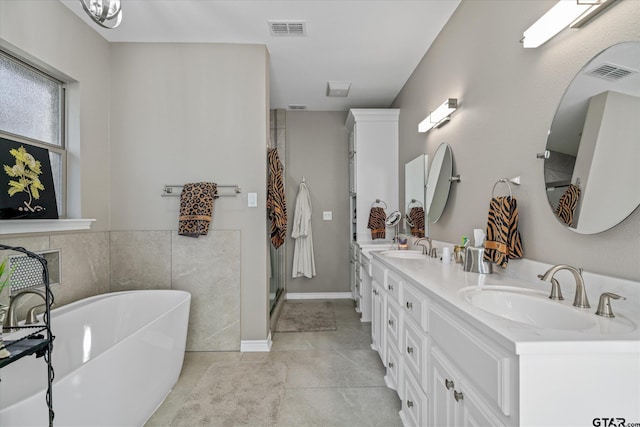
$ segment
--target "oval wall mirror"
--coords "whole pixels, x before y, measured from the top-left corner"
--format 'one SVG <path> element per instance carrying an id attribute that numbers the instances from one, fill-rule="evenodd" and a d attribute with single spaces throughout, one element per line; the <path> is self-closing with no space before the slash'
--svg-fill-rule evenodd
<path id="1" fill-rule="evenodd" d="M 640 204 L 640 192 L 637 187 L 640 180 L 640 169 L 637 165 L 640 153 L 640 42 L 625 42 L 610 47 L 597 55 L 583 67 L 568 87 L 557 109 L 548 135 L 544 165 L 545 186 L 550 207 L 556 218 L 570 229 L 580 234 L 592 234 L 604 231 L 618 224 L 633 212 Z"/>
<path id="2" fill-rule="evenodd" d="M 427 215 L 429 223 L 436 223 L 440 218 L 446 205 L 449 193 L 451 183 L 450 179 L 452 176 L 452 150 L 448 143 L 442 143 L 438 148 L 435 153 L 432 161 L 427 180 L 427 201 L 428 211 Z"/>

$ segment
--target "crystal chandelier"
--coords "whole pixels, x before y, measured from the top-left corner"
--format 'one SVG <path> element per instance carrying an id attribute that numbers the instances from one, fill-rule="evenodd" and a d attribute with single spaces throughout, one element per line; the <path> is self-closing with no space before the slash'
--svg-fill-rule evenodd
<path id="1" fill-rule="evenodd" d="M 84 10 L 91 18 L 94 22 L 103 27 L 110 29 L 118 27 L 122 20 L 122 13 L 120 0 L 80 0 Z"/>

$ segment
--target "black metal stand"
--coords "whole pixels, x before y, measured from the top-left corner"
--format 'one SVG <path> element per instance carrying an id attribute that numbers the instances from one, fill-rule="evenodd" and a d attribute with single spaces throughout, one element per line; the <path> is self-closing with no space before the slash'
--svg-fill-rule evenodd
<path id="1" fill-rule="evenodd" d="M 52 395 L 52 385 L 54 377 L 54 370 L 52 364 L 51 356 L 53 349 L 53 342 L 55 338 L 51 331 L 50 318 L 50 311 L 54 298 L 53 294 L 50 289 L 49 273 L 46 260 L 43 256 L 27 250 L 21 247 L 14 247 L 0 244 L 0 249 L 5 249 L 23 253 L 28 256 L 37 260 L 43 266 L 43 283 L 45 287 L 45 311 L 43 316 L 44 326 L 35 326 L 36 330 L 25 337 L 14 341 L 6 341 L 5 346 L 13 354 L 8 358 L 0 360 L 0 368 L 16 361 L 21 358 L 35 353 L 37 357 L 43 357 L 47 365 L 48 379 L 46 397 L 46 401 L 48 408 L 49 427 L 53 427 L 53 422 L 55 414 L 53 410 Z M 34 328 L 32 327 L 19 327 L 15 329 Z"/>

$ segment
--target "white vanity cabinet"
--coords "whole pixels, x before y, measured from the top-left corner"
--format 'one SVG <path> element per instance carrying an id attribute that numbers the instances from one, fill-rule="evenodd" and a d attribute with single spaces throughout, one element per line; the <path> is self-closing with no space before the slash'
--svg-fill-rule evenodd
<path id="1" fill-rule="evenodd" d="M 386 368 L 385 381 L 389 387 L 396 390 L 402 402 L 400 416 L 405 426 L 499 426 L 513 424 L 514 407 L 516 400 L 514 383 L 516 374 L 517 358 L 486 336 L 435 302 L 421 286 L 403 277 L 374 258 L 371 262 L 372 276 L 372 348 L 377 350 Z"/>
<path id="2" fill-rule="evenodd" d="M 375 254 L 372 258 L 373 291 L 372 340 L 386 368 L 385 382 L 397 392 L 402 404 L 400 415 L 404 426 L 570 426 L 603 424 L 605 418 L 633 423 L 640 419 L 640 332 L 640 317 L 632 311 L 616 313 L 615 320 L 594 315 L 594 308 L 579 315 L 588 315 L 594 326 L 590 329 L 575 331 L 521 324 L 476 310 L 459 295 L 467 286 L 527 286 L 527 282 L 511 276 L 495 274 L 481 279 L 474 273 L 465 273 L 456 265 L 444 265 L 432 260 L 409 262 Z M 623 283 L 625 295 L 633 295 L 635 283 Z M 607 280 L 605 289 L 615 286 Z"/>

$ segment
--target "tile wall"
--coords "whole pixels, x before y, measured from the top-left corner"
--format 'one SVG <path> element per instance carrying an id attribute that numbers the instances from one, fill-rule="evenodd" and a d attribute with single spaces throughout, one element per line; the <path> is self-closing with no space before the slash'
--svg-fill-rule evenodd
<path id="1" fill-rule="evenodd" d="M 33 251 L 59 249 L 61 266 L 60 284 L 53 287 L 56 306 L 62 306 L 83 298 L 109 292 L 143 289 L 178 289 L 190 292 L 192 296 L 187 351 L 238 351 L 240 347 L 240 230 L 222 231 L 212 230 L 207 236 L 192 238 L 177 235 L 177 231 L 123 231 L 78 233 L 31 237 L 1 238 L 1 243 L 13 246 L 21 246 Z M 31 302 L 25 297 L 25 306 Z"/>

